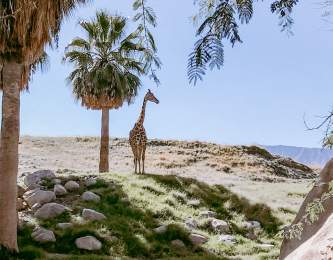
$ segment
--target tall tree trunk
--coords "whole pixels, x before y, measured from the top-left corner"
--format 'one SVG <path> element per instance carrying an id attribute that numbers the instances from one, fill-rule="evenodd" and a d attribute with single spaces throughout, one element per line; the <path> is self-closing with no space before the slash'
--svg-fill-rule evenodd
<path id="1" fill-rule="evenodd" d="M 20 85 L 22 73 L 22 65 L 14 62 L 9 62 L 4 64 L 3 71 L 3 87 L 2 110 L 1 136 L 0 151 L 0 245 L 1 245 L 13 251 L 18 251 L 17 238 L 17 211 L 16 207 L 17 199 L 17 184 L 18 162 L 19 125 L 20 109 Z"/>
<path id="2" fill-rule="evenodd" d="M 101 135 L 100 154 L 99 173 L 105 172 L 109 172 L 109 109 L 102 109 Z"/>

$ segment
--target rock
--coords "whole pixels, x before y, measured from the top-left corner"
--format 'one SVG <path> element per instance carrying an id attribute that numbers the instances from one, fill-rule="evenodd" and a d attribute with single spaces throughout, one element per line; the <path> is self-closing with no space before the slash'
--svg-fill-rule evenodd
<path id="1" fill-rule="evenodd" d="M 199 212 L 201 213 L 199 214 L 201 218 L 213 218 L 217 216 L 217 213 L 212 211 L 208 211 L 210 210 L 206 211 Z"/>
<path id="2" fill-rule="evenodd" d="M 33 240 L 41 243 L 54 242 L 56 242 L 56 239 L 54 233 L 50 230 L 45 229 L 40 227 L 36 227 L 38 228 L 35 228 L 32 234 L 32 236 Z"/>
<path id="3" fill-rule="evenodd" d="M 85 181 L 85 185 L 88 187 L 95 185 L 97 182 L 96 178 L 91 177 L 91 178 L 86 179 Z"/>
<path id="4" fill-rule="evenodd" d="M 99 196 L 96 194 L 92 192 L 88 191 L 87 191 L 83 193 L 81 197 L 83 199 L 81 200 L 88 201 L 99 202 L 100 200 L 100 196 Z"/>
<path id="5" fill-rule="evenodd" d="M 189 238 L 191 242 L 195 245 L 200 245 L 206 243 L 208 240 L 208 238 L 202 235 L 197 234 L 193 233 L 191 234 L 190 234 Z"/>
<path id="6" fill-rule="evenodd" d="M 55 173 L 49 170 L 41 170 L 30 174 L 27 174 L 24 179 L 24 182 L 27 187 L 28 187 L 33 184 L 36 184 L 43 179 L 52 179 L 56 178 Z"/>
<path id="7" fill-rule="evenodd" d="M 46 203 L 48 203 L 54 200 L 55 198 L 55 193 L 51 191 L 44 191 L 37 188 L 33 190 L 25 192 L 23 196 L 24 199 L 30 207 L 37 203 L 41 204 L 42 205 Z"/>
<path id="8" fill-rule="evenodd" d="M 17 210 L 20 211 L 24 210 L 27 206 L 22 198 L 18 198 L 17 201 Z"/>
<path id="9" fill-rule="evenodd" d="M 26 191 L 26 189 L 19 185 L 17 185 L 17 195 L 18 197 L 22 197 L 23 195 Z"/>
<path id="10" fill-rule="evenodd" d="M 219 233 L 226 233 L 230 231 L 228 223 L 222 220 L 216 219 L 212 219 L 210 223 L 211 226 L 214 231 L 214 232 Z"/>
<path id="11" fill-rule="evenodd" d="M 60 184 L 62 183 L 61 179 L 52 179 L 52 183 L 55 185 Z"/>
<path id="12" fill-rule="evenodd" d="M 55 226 L 59 229 L 63 229 L 61 230 L 72 228 L 73 226 L 73 224 L 71 223 L 59 223 Z"/>
<path id="13" fill-rule="evenodd" d="M 75 191 L 79 189 L 80 187 L 80 186 L 77 182 L 73 181 L 68 181 L 67 183 L 66 181 L 65 187 L 67 191 Z"/>
<path id="14" fill-rule="evenodd" d="M 158 227 L 152 230 L 154 231 L 154 232 L 158 234 L 162 234 L 166 233 L 166 232 L 168 228 L 168 226 L 167 225 L 163 225 Z"/>
<path id="15" fill-rule="evenodd" d="M 124 197 L 120 199 L 121 202 L 128 205 L 129 203 L 130 205 L 130 202 L 128 198 L 126 197 Z"/>
<path id="16" fill-rule="evenodd" d="M 201 204 L 200 200 L 196 199 L 192 199 L 194 200 L 190 200 L 186 203 L 190 206 L 196 207 L 200 206 L 200 202 Z"/>
<path id="17" fill-rule="evenodd" d="M 230 235 L 220 235 L 218 239 L 218 241 L 226 244 L 235 244 L 236 242 L 236 240 L 234 236 Z"/>
<path id="18" fill-rule="evenodd" d="M 185 248 L 185 244 L 183 243 L 184 242 L 178 239 L 175 240 L 172 240 L 171 243 L 171 245 L 177 248 Z"/>
<path id="19" fill-rule="evenodd" d="M 38 209 L 34 215 L 36 218 L 45 220 L 48 219 L 54 218 L 60 215 L 67 210 L 69 209 L 60 204 L 54 203 L 48 203 L 44 205 L 39 209 Z"/>
<path id="20" fill-rule="evenodd" d="M 96 221 L 107 219 L 105 218 L 107 217 L 103 214 L 91 209 L 83 209 L 82 215 L 85 219 L 93 221 L 97 220 Z"/>
<path id="21" fill-rule="evenodd" d="M 248 230 L 256 229 L 260 229 L 261 227 L 261 226 L 260 222 L 256 221 L 246 221 L 243 225 L 244 228 Z"/>
<path id="22" fill-rule="evenodd" d="M 185 220 L 185 224 L 187 228 L 192 229 L 196 229 L 198 227 L 198 223 L 195 219 L 191 218 L 189 218 Z"/>
<path id="23" fill-rule="evenodd" d="M 81 237 L 76 239 L 75 242 L 77 248 L 81 249 L 90 250 L 88 251 L 100 250 L 102 247 L 102 243 L 94 237 L 92 236 L 84 236 L 86 237 Z"/>
<path id="24" fill-rule="evenodd" d="M 56 184 L 54 187 L 54 192 L 56 196 L 61 196 L 67 194 L 67 190 L 60 184 Z"/>

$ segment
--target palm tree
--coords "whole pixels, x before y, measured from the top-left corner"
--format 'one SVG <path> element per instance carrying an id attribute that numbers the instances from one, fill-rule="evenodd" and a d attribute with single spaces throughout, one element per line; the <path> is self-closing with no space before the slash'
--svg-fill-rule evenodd
<path id="1" fill-rule="evenodd" d="M 137 91 L 141 84 L 139 76 L 147 73 L 147 68 L 144 57 L 149 50 L 143 47 L 140 28 L 130 34 L 126 34 L 127 19 L 119 16 L 111 16 L 104 11 L 101 11 L 96 13 L 96 18 L 89 22 L 81 22 L 80 24 L 86 34 L 86 38 L 76 38 L 66 47 L 64 60 L 74 64 L 74 69 L 69 75 L 68 80 L 73 86 L 73 92 L 76 99 L 80 101 L 82 105 L 88 109 L 102 110 L 102 119 L 99 172 L 109 172 L 109 110 L 118 108 L 122 106 L 124 102 L 130 103 L 133 97 L 137 96 Z"/>
<path id="2" fill-rule="evenodd" d="M 0 232 L 0 251 L 2 246 L 11 251 L 18 251 L 17 240 L 17 214 L 16 209 L 17 187 L 18 157 L 20 92 L 27 88 L 27 84 L 33 67 L 43 54 L 45 45 L 57 38 L 62 19 L 79 3 L 84 3 L 86 0 L 8 0 L 4 1 L 0 1 L 0 88 L 3 92 L 2 105 L 1 139 L 0 148 Z"/>

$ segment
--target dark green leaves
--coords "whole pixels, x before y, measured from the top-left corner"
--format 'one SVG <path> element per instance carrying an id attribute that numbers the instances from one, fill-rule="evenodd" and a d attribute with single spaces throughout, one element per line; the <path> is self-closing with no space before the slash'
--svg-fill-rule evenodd
<path id="1" fill-rule="evenodd" d="M 239 33 L 239 23 L 249 23 L 253 15 L 253 0 L 197 0 L 194 2 L 199 4 L 199 14 L 196 18 L 201 18 L 201 24 L 197 31 L 197 36 L 200 39 L 195 43 L 194 50 L 189 56 L 188 65 L 188 77 L 190 82 L 196 84 L 198 79 L 202 80 L 205 73 L 208 68 L 212 69 L 216 68 L 220 69 L 223 65 L 224 58 L 223 45 L 222 43 L 228 42 L 233 46 L 237 43 L 242 43 Z M 271 11 L 279 16 L 281 29 L 289 34 L 292 34 L 291 28 L 293 21 L 291 14 L 293 8 L 298 2 L 298 0 L 275 0 L 271 6 Z"/>
<path id="2" fill-rule="evenodd" d="M 153 27 L 153 28 L 157 26 L 157 21 L 156 23 L 157 18 L 155 13 L 153 9 L 146 4 L 146 0 L 135 0 L 133 3 L 133 10 L 138 12 L 133 19 L 134 21 L 139 23 L 138 27 L 138 31 L 143 39 L 143 43 L 146 49 L 143 53 L 142 60 L 145 65 L 145 69 L 148 73 L 150 78 L 154 80 L 156 84 L 159 84 L 160 82 L 156 74 L 156 70 L 161 68 L 161 62 L 157 55 L 157 49 L 155 41 L 153 35 L 149 29 L 149 26 Z"/>

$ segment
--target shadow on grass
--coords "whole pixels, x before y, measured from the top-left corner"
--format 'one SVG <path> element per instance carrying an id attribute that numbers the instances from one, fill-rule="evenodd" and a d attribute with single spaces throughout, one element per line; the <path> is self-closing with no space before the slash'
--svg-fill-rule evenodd
<path id="1" fill-rule="evenodd" d="M 44 227 L 54 231 L 57 241 L 54 243 L 46 243 L 42 244 L 35 242 L 31 239 L 31 234 L 34 227 L 26 225 L 18 232 L 18 241 L 20 250 L 19 254 L 14 256 L 0 249 L 0 259 L 50 259 L 49 255 L 54 253 L 67 255 L 66 259 L 103 259 L 103 256 L 128 257 L 143 259 L 160 259 L 165 258 L 170 259 L 174 258 L 191 259 L 224 259 L 226 258 L 217 257 L 192 244 L 189 239 L 189 234 L 182 227 L 175 225 L 169 225 L 165 234 L 156 234 L 153 229 L 161 225 L 159 222 L 160 218 L 149 211 L 136 207 L 130 203 L 121 186 L 111 182 L 108 183 L 100 179 L 94 186 L 89 187 L 89 189 L 102 197 L 100 203 L 84 202 L 79 199 L 73 201 L 73 195 L 69 194 L 60 199 L 62 203 L 70 203 L 73 215 L 80 216 L 83 208 L 88 208 L 93 209 L 106 215 L 107 219 L 97 222 L 83 222 L 74 224 L 73 228 L 62 230 L 56 228 L 57 223 L 69 221 L 71 217 L 67 212 L 54 219 L 38 223 Z M 75 240 L 80 237 L 89 235 L 94 236 L 103 244 L 101 250 L 94 251 L 94 255 L 87 251 L 79 249 L 75 246 Z M 179 248 L 172 245 L 170 241 L 178 239 L 184 241 L 185 247 Z"/>
<path id="2" fill-rule="evenodd" d="M 147 175 L 141 177 L 143 178 L 152 177 L 157 182 L 171 189 L 176 189 L 187 194 L 187 196 L 199 199 L 204 206 L 214 211 L 218 214 L 217 218 L 228 220 L 232 218 L 231 213 L 243 214 L 247 220 L 255 220 L 260 222 L 264 230 L 268 235 L 273 236 L 279 231 L 279 227 L 283 224 L 280 220 L 274 216 L 271 209 L 267 205 L 256 203 L 258 204 L 252 204 L 245 198 L 237 195 L 221 185 L 210 186 L 194 179 L 186 178 L 181 178 L 171 175 Z M 239 233 L 243 232 L 240 230 L 234 230 Z M 228 207 L 225 206 L 228 201 Z"/>

